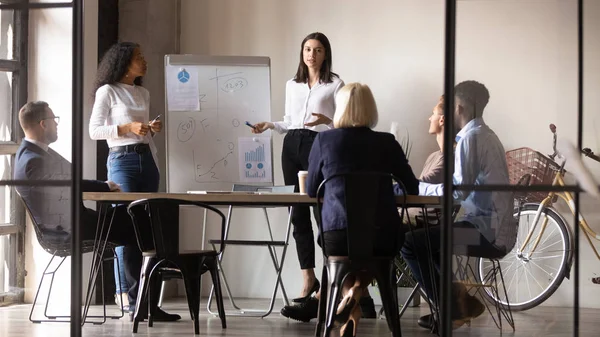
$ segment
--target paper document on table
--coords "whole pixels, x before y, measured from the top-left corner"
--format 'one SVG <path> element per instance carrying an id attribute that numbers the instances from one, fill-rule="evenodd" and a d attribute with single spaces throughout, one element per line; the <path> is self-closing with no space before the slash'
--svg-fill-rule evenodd
<path id="1" fill-rule="evenodd" d="M 271 151 L 271 143 L 269 137 L 239 137 L 238 142 L 239 174 L 241 182 L 272 182 Z"/>
<path id="2" fill-rule="evenodd" d="M 258 194 L 258 193 L 251 191 L 187 191 L 188 194 Z"/>
<path id="3" fill-rule="evenodd" d="M 192 67 L 186 68 L 175 66 L 166 66 L 167 99 L 168 111 L 200 111 L 200 100 L 198 78 L 198 70 Z"/>

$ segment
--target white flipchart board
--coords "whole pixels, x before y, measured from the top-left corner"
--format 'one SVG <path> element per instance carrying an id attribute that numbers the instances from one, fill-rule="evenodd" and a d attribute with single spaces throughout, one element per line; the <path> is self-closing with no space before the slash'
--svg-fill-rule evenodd
<path id="1" fill-rule="evenodd" d="M 246 122 L 254 123 L 271 120 L 270 104 L 270 59 L 265 57 L 207 56 L 197 55 L 165 55 L 165 77 L 166 105 L 164 118 L 166 131 L 166 180 L 168 192 L 181 193 L 192 190 L 221 191 L 229 191 L 234 183 L 243 183 L 269 186 L 273 184 L 272 145 L 270 131 L 257 136 L 252 134 Z"/>

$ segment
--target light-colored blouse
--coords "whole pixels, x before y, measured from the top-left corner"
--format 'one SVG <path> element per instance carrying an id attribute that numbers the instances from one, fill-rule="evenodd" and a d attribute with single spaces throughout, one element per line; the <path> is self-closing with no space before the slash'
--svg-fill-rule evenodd
<path id="1" fill-rule="evenodd" d="M 95 100 L 89 125 L 89 131 L 90 137 L 94 140 L 106 140 L 109 147 L 120 146 L 141 143 L 149 143 L 149 137 L 137 135 L 131 132 L 121 136 L 118 136 L 117 126 L 133 122 L 149 123 L 149 114 L 150 98 L 148 90 L 140 86 L 117 83 L 102 86 L 96 92 Z"/>
<path id="2" fill-rule="evenodd" d="M 320 82 L 311 88 L 309 88 L 308 83 L 298 83 L 293 80 L 289 80 L 286 84 L 286 96 L 284 120 L 279 122 L 273 122 L 275 131 L 282 134 L 292 129 L 307 129 L 318 132 L 328 130 L 333 127 L 333 122 L 328 125 L 319 125 L 307 128 L 304 124 L 316 119 L 311 113 L 319 113 L 324 115 L 333 120 L 335 109 L 335 96 L 340 89 L 344 86 L 344 82 L 336 76 L 332 76 L 332 83 L 326 83 Z"/>

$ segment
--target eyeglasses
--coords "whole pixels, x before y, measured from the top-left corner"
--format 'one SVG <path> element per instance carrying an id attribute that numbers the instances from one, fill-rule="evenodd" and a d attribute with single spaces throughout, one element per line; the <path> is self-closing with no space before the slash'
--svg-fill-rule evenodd
<path id="1" fill-rule="evenodd" d="M 45 120 L 52 119 L 54 120 L 56 124 L 59 124 L 60 120 L 60 117 L 59 116 L 55 116 L 53 117 L 49 117 L 43 118 L 39 121 Z"/>

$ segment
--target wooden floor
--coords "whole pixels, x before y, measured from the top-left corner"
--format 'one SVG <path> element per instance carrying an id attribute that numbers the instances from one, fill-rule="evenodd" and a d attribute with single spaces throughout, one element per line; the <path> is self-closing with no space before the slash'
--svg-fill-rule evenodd
<path id="1" fill-rule="evenodd" d="M 200 336 L 246 336 L 250 337 L 277 336 L 312 336 L 314 332 L 314 320 L 310 323 L 302 323 L 289 320 L 279 315 L 278 310 L 265 319 L 227 316 L 228 329 L 222 330 L 219 319 L 208 314 L 203 307 L 200 325 Z M 573 311 L 569 309 L 543 307 L 520 313 L 515 313 L 516 333 L 505 327 L 503 336 L 531 336 L 554 337 L 573 336 Z M 8 307 L 0 308 L 0 336 L 5 337 L 37 336 L 60 337 L 69 336 L 69 323 L 51 323 L 33 324 L 28 319 L 30 305 L 15 305 Z M 148 328 L 145 323 L 141 323 L 137 336 L 194 336 L 193 327 L 184 299 L 165 303 L 163 307 L 169 312 L 181 314 L 183 318 L 181 322 L 169 323 L 155 323 L 153 328 Z M 83 336 L 105 337 L 126 336 L 136 336 L 131 333 L 132 324 L 126 318 L 119 320 L 110 320 L 102 325 L 86 324 L 83 328 Z M 464 326 L 454 331 L 453 336 L 500 336 L 500 332 L 493 323 L 488 312 L 474 321 L 471 327 Z M 402 319 L 402 336 L 433 336 L 428 332 L 418 327 L 415 322 L 420 315 L 429 313 L 425 304 L 418 308 L 408 308 Z M 582 309 L 579 336 L 600 337 L 600 309 Z M 359 326 L 358 336 L 390 336 L 385 320 L 376 319 L 362 319 Z M 243 306 L 264 305 L 264 301 L 249 300 L 241 302 Z M 98 313 L 99 307 L 95 307 L 91 309 Z M 117 307 L 112 305 L 109 309 L 113 310 Z"/>

